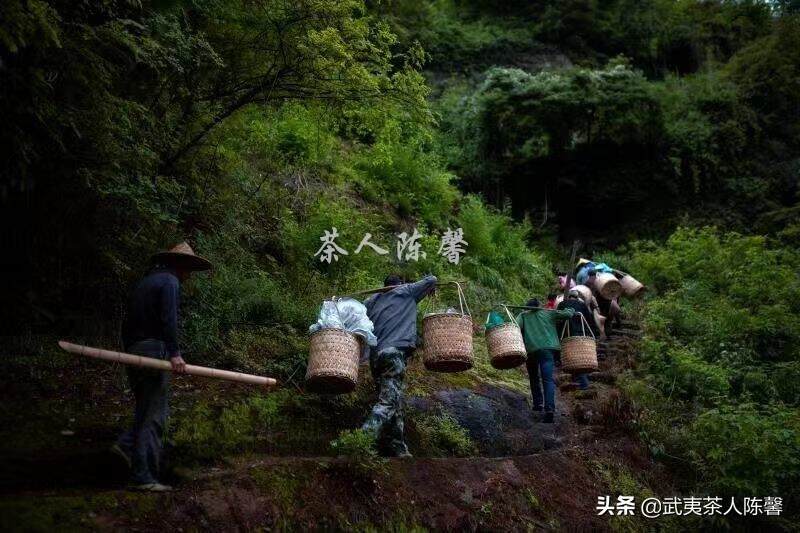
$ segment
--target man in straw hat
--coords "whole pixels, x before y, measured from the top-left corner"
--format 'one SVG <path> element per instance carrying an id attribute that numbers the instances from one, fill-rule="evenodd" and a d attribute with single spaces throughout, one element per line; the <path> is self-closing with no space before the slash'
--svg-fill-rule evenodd
<path id="1" fill-rule="evenodd" d="M 196 255 L 185 241 L 166 251 L 160 252 L 151 257 L 152 269 L 137 285 L 130 297 L 126 319 L 123 326 L 123 343 L 126 352 L 161 359 L 169 359 L 174 372 L 184 373 L 186 365 L 181 355 L 178 343 L 178 317 L 181 283 L 187 280 L 192 272 L 210 270 L 210 261 Z M 169 487 L 158 482 L 162 450 L 162 439 L 168 415 L 169 373 L 150 369 L 127 367 L 128 378 L 136 403 L 132 428 L 124 433 L 111 450 L 124 459 L 131 471 L 130 489 L 159 492 L 168 491 Z"/>
<path id="2" fill-rule="evenodd" d="M 437 277 L 430 275 L 414 283 L 404 283 L 398 275 L 389 275 L 384 282 L 384 286 L 394 288 L 371 297 L 365 303 L 369 319 L 373 322 L 378 344 L 372 348 L 370 355 L 370 367 L 378 392 L 378 400 L 361 429 L 373 436 L 388 454 L 399 457 L 411 457 L 410 453 L 404 440 L 403 395 L 406 361 L 412 355 L 417 343 L 417 304 L 426 296 L 435 290 Z"/>

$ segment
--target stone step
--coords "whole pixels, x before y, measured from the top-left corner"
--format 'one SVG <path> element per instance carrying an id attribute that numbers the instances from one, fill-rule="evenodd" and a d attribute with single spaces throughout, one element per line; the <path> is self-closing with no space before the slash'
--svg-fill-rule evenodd
<path id="1" fill-rule="evenodd" d="M 625 345 L 612 345 L 608 346 L 598 347 L 597 352 L 621 352 L 628 351 L 632 347 Z"/>
<path id="2" fill-rule="evenodd" d="M 563 382 L 559 379 L 559 390 L 563 392 L 576 391 L 578 388 L 577 384 L 571 381 L 567 381 Z"/>
<path id="3" fill-rule="evenodd" d="M 573 395 L 576 400 L 589 400 L 597 398 L 598 393 L 596 388 L 590 388 L 586 390 L 576 390 Z"/>
<path id="4" fill-rule="evenodd" d="M 601 353 L 613 353 L 615 352 L 620 353 L 628 352 L 630 347 L 626 346 L 608 346 L 600 347 L 598 346 L 597 350 L 598 354 Z"/>
<path id="5" fill-rule="evenodd" d="M 616 381 L 616 375 L 610 372 L 599 371 L 597 372 L 592 372 L 589 376 L 590 382 L 597 382 L 609 384 L 614 384 Z"/>
<path id="6" fill-rule="evenodd" d="M 642 330 L 624 329 L 614 329 L 610 332 L 612 336 L 640 338 L 642 335 Z"/>

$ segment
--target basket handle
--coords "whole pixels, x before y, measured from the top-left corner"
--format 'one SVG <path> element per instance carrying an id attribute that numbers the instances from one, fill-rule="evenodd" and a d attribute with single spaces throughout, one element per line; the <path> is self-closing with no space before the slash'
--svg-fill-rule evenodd
<path id="1" fill-rule="evenodd" d="M 471 312 L 468 306 L 466 298 L 460 282 L 454 281 L 452 283 L 456 285 L 458 293 L 459 299 L 459 303 L 461 310 L 461 314 L 464 315 L 464 308 L 466 308 L 467 313 L 465 314 L 471 316 Z"/>
<path id="2" fill-rule="evenodd" d="M 596 338 L 587 320 L 584 316 L 583 313 L 580 313 L 582 323 L 583 335 L 584 337 L 585 336 L 586 330 L 587 328 L 590 334 L 591 334 L 592 338 L 596 340 Z"/>
<path id="3" fill-rule="evenodd" d="M 516 324 L 516 320 L 512 314 L 510 312 L 507 305 L 502 305 L 502 306 L 508 315 L 511 320 L 512 323 Z"/>
<path id="4" fill-rule="evenodd" d="M 471 316 L 471 312 L 468 306 L 467 301 L 461 286 L 461 282 L 455 281 L 449 281 L 447 282 L 442 282 L 442 285 L 448 284 L 455 285 L 459 301 L 460 314 L 464 316 Z M 433 309 L 434 301 L 439 302 L 438 290 L 433 296 L 425 299 L 423 305 L 429 310 Z"/>
<path id="5" fill-rule="evenodd" d="M 586 319 L 582 313 L 578 313 L 581 318 L 581 322 L 582 336 L 587 336 L 586 331 L 587 327 L 592 338 L 596 340 L 596 337 Z M 570 319 L 567 319 L 563 325 L 561 335 L 561 339 L 565 338 L 565 331 L 567 337 L 571 336 L 570 325 Z"/>

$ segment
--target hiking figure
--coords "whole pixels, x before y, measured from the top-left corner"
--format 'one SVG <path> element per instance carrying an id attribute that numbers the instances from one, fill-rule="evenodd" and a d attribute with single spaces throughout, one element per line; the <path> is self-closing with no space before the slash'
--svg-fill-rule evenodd
<path id="1" fill-rule="evenodd" d="M 378 400 L 361 428 L 373 435 L 381 449 L 388 455 L 403 457 L 411 456 L 404 439 L 403 400 L 406 363 L 413 353 L 417 340 L 417 304 L 436 289 L 437 277 L 430 275 L 415 283 L 404 283 L 398 275 L 389 275 L 384 282 L 384 287 L 394 287 L 386 292 L 374 295 L 365 301 L 368 318 L 373 322 L 377 345 L 370 350 L 370 368 L 378 393 Z"/>
<path id="2" fill-rule="evenodd" d="M 581 319 L 581 315 L 590 328 L 596 339 L 599 335 L 599 328 L 597 328 L 593 315 L 585 301 L 580 291 L 573 289 L 568 292 L 567 299 L 558 304 L 557 309 L 560 310 L 571 309 L 575 312 L 569 320 L 569 329 L 573 335 L 577 335 L 585 329 Z M 579 389 L 584 390 L 588 389 L 589 385 L 589 377 L 587 373 L 573 375 L 573 379 L 576 383 Z"/>
<path id="3" fill-rule="evenodd" d="M 597 306 L 600 313 L 606 318 L 605 325 L 605 334 L 609 334 L 611 329 L 615 326 L 620 328 L 621 322 L 621 309 L 617 298 L 611 299 L 605 298 L 596 287 L 597 274 L 595 269 L 591 268 L 587 272 L 587 279 L 586 284 L 592 291 L 597 302 Z"/>
<path id="4" fill-rule="evenodd" d="M 548 423 L 553 423 L 555 406 L 555 385 L 553 374 L 555 360 L 560 352 L 560 343 L 556 329 L 558 320 L 572 317 L 574 313 L 573 309 L 556 310 L 542 309 L 537 299 L 532 299 L 527 302 L 526 307 L 533 308 L 522 312 L 515 318 L 521 330 L 527 354 L 527 365 L 533 401 L 533 410 L 537 412 L 544 412 L 543 422 Z"/>
<path id="5" fill-rule="evenodd" d="M 125 352 L 170 361 L 174 372 L 181 373 L 185 371 L 186 364 L 182 357 L 178 343 L 178 318 L 181 284 L 189 278 L 192 272 L 210 270 L 211 263 L 195 254 L 187 243 L 183 242 L 168 251 L 156 253 L 152 258 L 153 269 L 137 284 L 130 297 L 122 337 Z M 159 492 L 171 489 L 160 483 L 158 477 L 162 470 L 162 454 L 164 433 L 168 418 L 169 372 L 135 367 L 127 367 L 128 380 L 135 400 L 135 407 L 133 427 L 120 436 L 112 451 L 124 459 L 130 470 L 130 489 Z"/>

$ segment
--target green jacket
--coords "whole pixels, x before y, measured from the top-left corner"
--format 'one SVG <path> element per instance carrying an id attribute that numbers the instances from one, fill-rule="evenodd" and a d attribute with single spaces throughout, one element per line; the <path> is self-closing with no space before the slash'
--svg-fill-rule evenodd
<path id="1" fill-rule="evenodd" d="M 516 318 L 517 323 L 521 329 L 526 350 L 529 354 L 539 350 L 549 349 L 560 351 L 560 343 L 557 330 L 557 321 L 571 317 L 574 313 L 573 309 L 555 310 L 542 310 L 531 310 L 520 313 Z"/>

